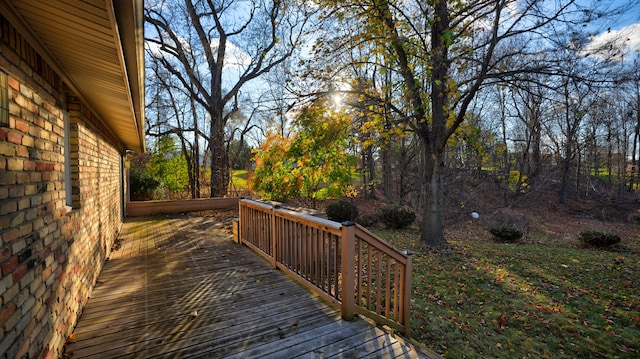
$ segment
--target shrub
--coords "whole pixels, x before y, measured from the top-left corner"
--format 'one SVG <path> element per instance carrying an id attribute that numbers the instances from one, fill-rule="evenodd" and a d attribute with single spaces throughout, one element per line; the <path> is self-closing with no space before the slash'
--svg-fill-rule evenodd
<path id="1" fill-rule="evenodd" d="M 521 230 L 514 228 L 510 227 L 506 227 L 498 227 L 490 228 L 489 231 L 496 237 L 504 241 L 516 241 L 522 237 L 523 233 Z"/>
<path id="2" fill-rule="evenodd" d="M 358 216 L 358 220 L 357 218 L 358 223 L 365 227 L 370 227 L 375 225 L 375 224 L 379 222 L 380 218 L 381 217 L 377 214 L 373 213 L 367 213 L 369 214 L 365 214 Z"/>
<path id="3" fill-rule="evenodd" d="M 142 201 L 155 199 L 156 193 L 161 186 L 161 182 L 154 177 L 145 170 L 131 170 L 130 173 L 130 183 L 131 199 L 134 200 L 142 200 Z"/>
<path id="4" fill-rule="evenodd" d="M 587 230 L 580 233 L 580 239 L 581 243 L 585 246 L 589 246 L 604 247 L 611 246 L 620 242 L 621 238 L 616 234 L 606 233 L 598 231 L 592 230 Z"/>
<path id="5" fill-rule="evenodd" d="M 409 208 L 404 206 L 394 205 L 390 205 L 382 208 L 382 213 L 381 220 L 389 227 L 395 229 L 401 229 L 407 227 L 413 223 L 416 217 L 415 213 Z"/>
<path id="6" fill-rule="evenodd" d="M 341 200 L 332 204 L 327 207 L 326 212 L 327 218 L 333 221 L 340 222 L 351 221 L 355 221 L 358 215 L 358 210 L 356 206 L 352 203 L 342 200 Z"/>

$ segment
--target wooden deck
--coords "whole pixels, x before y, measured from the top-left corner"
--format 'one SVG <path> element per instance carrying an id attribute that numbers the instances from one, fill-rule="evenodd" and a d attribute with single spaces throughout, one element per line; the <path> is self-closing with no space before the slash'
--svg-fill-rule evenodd
<path id="1" fill-rule="evenodd" d="M 415 358 L 426 357 L 400 338 L 373 326 L 361 319 L 343 321 L 338 312 L 279 271 L 273 270 L 267 262 L 244 246 L 234 243 L 227 229 L 223 229 L 215 218 L 182 216 L 151 218 L 131 218 L 124 226 L 119 238 L 120 247 L 113 251 L 100 276 L 97 284 L 66 349 L 66 356 L 72 358 L 149 358 L 153 357 L 174 358 L 296 358 Z"/>

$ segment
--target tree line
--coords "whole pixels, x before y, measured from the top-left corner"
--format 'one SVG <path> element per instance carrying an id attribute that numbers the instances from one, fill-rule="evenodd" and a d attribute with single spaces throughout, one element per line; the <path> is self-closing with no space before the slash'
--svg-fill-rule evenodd
<path id="1" fill-rule="evenodd" d="M 242 162 L 254 173 L 255 186 L 266 194 L 297 183 L 297 193 L 314 199 L 321 188 L 348 188 L 351 162 L 366 196 L 380 192 L 391 202 L 413 206 L 420 213 L 421 241 L 435 246 L 445 242 L 442 230 L 446 180 L 455 173 L 482 175 L 490 172 L 500 182 L 504 206 L 512 203 L 522 193 L 534 190 L 553 179 L 559 181 L 558 200 L 562 203 L 591 190 L 618 197 L 638 189 L 638 141 L 640 138 L 640 66 L 638 66 L 637 34 L 607 27 L 622 19 L 638 22 L 639 1 L 614 2 L 516 0 L 457 1 L 431 0 L 388 1 L 388 0 L 334 1 L 148 0 L 145 9 L 147 48 L 147 133 L 152 148 L 170 136 L 185 160 L 191 197 L 200 197 L 203 173 L 208 177 L 208 196 L 225 196 L 230 182 L 230 169 Z M 336 119 L 335 124 L 349 123 L 343 132 L 340 126 L 321 127 Z M 254 148 L 255 161 L 247 161 L 247 148 Z M 295 162 L 277 161 L 277 156 L 293 156 Z M 330 128 L 340 128 L 330 137 L 320 135 L 330 133 Z M 336 160 L 337 166 L 324 167 L 325 164 Z M 275 184 L 263 180 L 265 177 L 280 182 Z M 274 153 L 275 162 L 264 154 Z"/>

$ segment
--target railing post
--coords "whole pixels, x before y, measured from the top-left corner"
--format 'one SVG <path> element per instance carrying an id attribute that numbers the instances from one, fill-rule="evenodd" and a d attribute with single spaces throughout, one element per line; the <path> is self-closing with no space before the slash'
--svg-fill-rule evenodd
<path id="1" fill-rule="evenodd" d="M 234 242 L 238 243 L 239 244 L 240 243 L 240 239 L 239 224 L 240 218 L 233 218 L 232 223 L 232 234 Z"/>
<path id="2" fill-rule="evenodd" d="M 354 289 L 355 275 L 354 271 L 355 259 L 355 223 L 350 221 L 342 222 L 341 267 L 342 289 L 342 305 L 341 309 L 342 313 L 342 318 L 346 320 L 352 320 L 355 315 L 355 294 Z"/>
<path id="3" fill-rule="evenodd" d="M 270 232 L 271 240 L 271 249 L 272 265 L 274 269 L 277 268 L 277 238 L 278 234 L 276 226 L 276 210 L 281 207 L 277 205 L 272 207 L 270 214 L 270 219 L 271 233 Z"/>
<path id="4" fill-rule="evenodd" d="M 404 336 L 410 339 L 411 329 L 410 321 L 411 315 L 411 297 L 412 275 L 412 256 L 413 252 L 405 249 L 404 253 L 407 257 L 407 261 L 405 267 L 404 282 L 403 305 L 403 316 L 405 329 L 404 330 Z"/>

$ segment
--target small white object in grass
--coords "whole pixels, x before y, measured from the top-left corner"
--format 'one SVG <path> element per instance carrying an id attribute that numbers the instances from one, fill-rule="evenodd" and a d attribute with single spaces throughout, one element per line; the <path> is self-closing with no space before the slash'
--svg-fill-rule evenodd
<path id="1" fill-rule="evenodd" d="M 479 217 L 479 213 L 478 213 L 474 211 L 475 212 L 471 212 L 471 217 L 474 219 L 478 219 Z"/>

